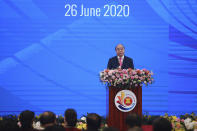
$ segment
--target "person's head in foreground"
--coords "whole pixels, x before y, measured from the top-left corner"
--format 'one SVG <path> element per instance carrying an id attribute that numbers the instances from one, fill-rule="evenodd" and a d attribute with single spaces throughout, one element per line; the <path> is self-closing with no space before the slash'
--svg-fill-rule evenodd
<path id="1" fill-rule="evenodd" d="M 153 121 L 153 131 L 171 131 L 172 130 L 172 126 L 170 122 L 171 121 L 169 121 L 165 118 L 160 117 L 156 119 Z"/>
<path id="2" fill-rule="evenodd" d="M 101 118 L 98 114 L 94 113 L 91 113 L 87 115 L 87 129 L 90 130 L 98 130 L 101 126 Z"/>

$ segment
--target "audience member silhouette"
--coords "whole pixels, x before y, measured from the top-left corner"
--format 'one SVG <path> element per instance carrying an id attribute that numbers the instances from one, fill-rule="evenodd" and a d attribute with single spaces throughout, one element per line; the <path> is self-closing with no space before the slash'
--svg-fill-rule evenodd
<path id="1" fill-rule="evenodd" d="M 169 121 L 165 118 L 160 117 L 160 118 L 155 119 L 153 122 L 153 131 L 171 131 L 172 130 L 172 126 L 170 122 L 171 121 Z"/>
<path id="2" fill-rule="evenodd" d="M 21 125 L 20 130 L 23 131 L 38 131 L 35 129 L 33 129 L 33 125 L 34 117 L 35 113 L 31 111 L 27 110 L 26 110 L 22 112 L 21 112 L 19 116 L 19 120 Z"/>
<path id="3" fill-rule="evenodd" d="M 20 131 L 19 126 L 17 124 L 17 119 L 9 118 L 5 118 L 4 116 L 3 120 L 0 120 L 0 131 Z"/>
<path id="4" fill-rule="evenodd" d="M 101 126 L 101 118 L 98 114 L 94 113 L 91 113 L 87 115 L 87 131 L 98 131 Z"/>
<path id="5" fill-rule="evenodd" d="M 47 128 L 47 127 L 56 125 L 56 116 L 53 112 L 49 111 L 44 112 L 42 115 L 41 113 L 40 120 L 41 125 L 43 128 Z"/>
<path id="6" fill-rule="evenodd" d="M 135 113 L 131 113 L 133 114 L 129 114 L 126 118 L 126 124 L 128 128 L 128 130 L 130 130 L 136 127 L 142 128 L 141 127 L 141 125 L 142 121 L 140 116 Z"/>
<path id="7" fill-rule="evenodd" d="M 53 126 L 48 126 L 43 130 L 46 131 L 65 131 L 64 127 L 63 126 L 55 125 L 51 125 Z M 66 129 L 66 131 L 67 131 L 67 130 Z"/>
<path id="8" fill-rule="evenodd" d="M 76 128 L 77 118 L 77 112 L 73 109 L 67 109 L 64 114 L 64 118 L 66 131 L 81 131 L 81 130 Z"/>

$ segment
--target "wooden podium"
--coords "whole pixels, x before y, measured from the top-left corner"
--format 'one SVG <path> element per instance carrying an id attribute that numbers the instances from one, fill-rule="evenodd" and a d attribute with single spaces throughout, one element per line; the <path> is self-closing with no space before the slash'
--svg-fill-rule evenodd
<path id="1" fill-rule="evenodd" d="M 127 131 L 127 127 L 125 122 L 126 118 L 127 115 L 134 112 L 141 116 L 142 116 L 142 87 L 129 88 L 129 89 L 120 88 L 112 87 L 113 86 L 109 87 L 108 93 L 109 93 L 107 97 L 108 97 L 107 107 L 108 113 L 108 126 L 110 127 L 114 127 L 120 130 L 121 131 Z M 119 110 L 116 106 L 114 102 L 115 97 L 118 92 L 122 90 L 129 90 L 133 92 L 135 94 L 137 101 L 135 108 L 129 112 L 123 112 Z"/>

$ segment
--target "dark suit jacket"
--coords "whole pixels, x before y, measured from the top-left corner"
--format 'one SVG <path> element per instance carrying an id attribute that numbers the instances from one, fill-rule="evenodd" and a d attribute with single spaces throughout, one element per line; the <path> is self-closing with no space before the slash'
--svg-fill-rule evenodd
<path id="1" fill-rule="evenodd" d="M 107 68 L 110 69 L 116 69 L 120 66 L 117 56 L 113 56 L 115 57 L 110 58 L 108 62 Z M 122 65 L 121 69 L 126 69 L 130 68 L 134 69 L 134 67 L 133 60 L 130 58 L 126 56 L 124 56 L 123 64 Z"/>

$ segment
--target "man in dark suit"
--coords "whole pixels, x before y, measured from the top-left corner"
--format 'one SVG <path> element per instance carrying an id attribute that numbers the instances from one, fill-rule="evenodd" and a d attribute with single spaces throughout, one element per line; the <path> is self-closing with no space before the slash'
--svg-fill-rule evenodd
<path id="1" fill-rule="evenodd" d="M 122 44 L 118 44 L 115 48 L 117 56 L 115 56 L 109 59 L 107 67 L 109 69 L 118 69 L 116 68 L 126 69 L 130 68 L 134 69 L 133 60 L 130 58 L 124 55 L 125 51 L 125 49 L 123 45 Z"/>

